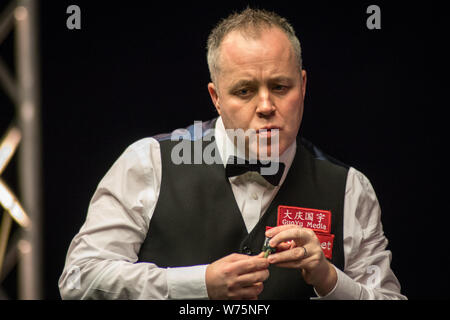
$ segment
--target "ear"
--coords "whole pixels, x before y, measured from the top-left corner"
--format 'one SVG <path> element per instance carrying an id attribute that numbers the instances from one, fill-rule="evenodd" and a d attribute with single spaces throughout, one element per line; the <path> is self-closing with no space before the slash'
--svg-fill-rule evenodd
<path id="1" fill-rule="evenodd" d="M 213 103 L 219 115 L 221 114 L 220 111 L 219 98 L 218 94 L 217 89 L 214 84 L 215 83 L 210 82 L 209 84 L 208 82 L 208 91 L 212 100 Z"/>
<path id="2" fill-rule="evenodd" d="M 303 69 L 301 70 L 302 82 L 302 91 L 303 99 L 304 101 L 306 90 L 307 74 L 305 70 Z"/>

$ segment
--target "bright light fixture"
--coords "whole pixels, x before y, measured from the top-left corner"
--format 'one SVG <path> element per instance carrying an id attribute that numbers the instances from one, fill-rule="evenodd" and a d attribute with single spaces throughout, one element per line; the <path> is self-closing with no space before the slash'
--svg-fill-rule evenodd
<path id="1" fill-rule="evenodd" d="M 23 227 L 28 227 L 30 224 L 30 220 L 14 194 L 7 186 L 1 178 L 0 180 L 0 203 L 3 208 L 12 216 L 17 223 Z M 20 130 L 13 126 L 8 129 L 8 131 L 2 140 L 0 144 L 0 174 L 1 174 L 11 159 L 21 139 L 21 135 Z"/>
<path id="2" fill-rule="evenodd" d="M 17 223 L 21 226 L 25 228 L 30 225 L 30 220 L 24 210 L 15 196 L 3 181 L 4 180 L 0 179 L 0 203 L 5 210 L 9 212 L 9 213 Z"/>

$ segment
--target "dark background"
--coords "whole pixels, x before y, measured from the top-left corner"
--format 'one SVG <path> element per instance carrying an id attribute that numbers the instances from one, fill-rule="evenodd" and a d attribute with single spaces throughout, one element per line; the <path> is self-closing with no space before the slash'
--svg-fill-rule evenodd
<path id="1" fill-rule="evenodd" d="M 44 227 L 44 298 L 59 299 L 58 281 L 70 242 L 84 221 L 90 199 L 99 181 L 125 148 L 138 139 L 189 125 L 195 120 L 208 120 L 216 115 L 206 89 L 209 77 L 206 61 L 206 39 L 213 25 L 233 11 L 243 9 L 247 4 L 275 11 L 292 22 L 302 44 L 304 67 L 308 71 L 307 93 L 301 133 L 326 152 L 361 171 L 371 180 L 381 204 L 383 225 L 393 254 L 392 267 L 402 285 L 402 293 L 413 299 L 448 299 L 448 246 L 447 235 L 449 210 L 444 191 L 444 105 L 437 94 L 444 89 L 437 72 L 443 59 L 440 44 L 444 39 L 439 33 L 443 24 L 438 14 L 442 9 L 432 2 L 419 5 L 408 2 L 356 1 L 352 2 L 260 1 L 239 2 L 217 1 L 185 5 L 169 2 L 152 5 L 147 1 L 40 1 L 40 65 L 42 96 Z M 0 90 L 0 128 L 3 133 L 14 115 L 13 105 Z M 366 8 L 373 3 L 381 7 L 382 30 L 368 30 Z M 66 9 L 71 3 L 81 7 L 81 30 L 68 30 Z M 13 36 L 0 47 L 0 53 L 6 62 L 14 63 L 12 52 Z M 4 284 L 11 298 L 16 296 L 14 270 Z M 3 177 L 15 187 L 14 160 Z"/>

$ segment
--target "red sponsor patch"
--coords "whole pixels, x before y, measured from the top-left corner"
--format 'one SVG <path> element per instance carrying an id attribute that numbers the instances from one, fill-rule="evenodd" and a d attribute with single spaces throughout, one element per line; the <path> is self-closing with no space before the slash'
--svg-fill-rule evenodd
<path id="1" fill-rule="evenodd" d="M 278 209 L 277 226 L 294 224 L 304 228 L 308 228 L 313 230 L 320 241 L 320 245 L 324 253 L 326 258 L 331 259 L 334 239 L 335 235 L 331 234 L 331 211 L 327 210 L 323 210 L 288 206 L 283 206 L 279 205 Z"/>
<path id="2" fill-rule="evenodd" d="M 320 242 L 321 247 L 324 253 L 326 258 L 331 259 L 332 257 L 332 251 L 333 247 L 334 235 L 332 234 L 325 234 L 317 232 L 316 233 L 316 234 Z"/>
<path id="3" fill-rule="evenodd" d="M 331 227 L 331 211 L 297 207 L 285 206 L 278 206 L 278 214 L 277 225 L 287 225 L 291 224 L 298 225 L 302 227 L 311 229 L 317 232 L 330 233 Z"/>

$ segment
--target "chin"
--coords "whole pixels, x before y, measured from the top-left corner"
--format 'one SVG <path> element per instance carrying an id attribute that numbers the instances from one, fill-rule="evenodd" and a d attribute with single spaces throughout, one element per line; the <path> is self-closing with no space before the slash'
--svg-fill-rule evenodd
<path id="1" fill-rule="evenodd" d="M 272 160 L 277 161 L 279 157 L 284 151 L 285 148 L 283 148 L 283 149 L 278 146 L 269 146 L 263 148 L 259 148 L 258 151 L 257 156 L 258 154 L 258 159 L 263 160 L 268 159 Z"/>
<path id="2" fill-rule="evenodd" d="M 254 159 L 256 158 L 262 160 L 267 159 L 277 161 L 280 155 L 286 151 L 289 146 L 285 141 L 279 141 L 278 137 L 275 139 L 272 138 L 259 140 L 259 139 L 251 141 L 246 141 L 247 143 L 246 154 L 249 159 Z"/>

